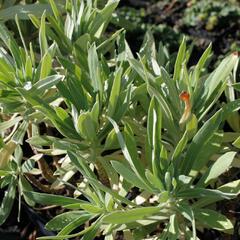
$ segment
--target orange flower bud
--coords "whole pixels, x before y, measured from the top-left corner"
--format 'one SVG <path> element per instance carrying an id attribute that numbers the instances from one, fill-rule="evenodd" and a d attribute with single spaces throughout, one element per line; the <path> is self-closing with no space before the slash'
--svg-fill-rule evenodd
<path id="1" fill-rule="evenodd" d="M 191 109 L 190 98 L 190 94 L 188 92 L 184 91 L 179 95 L 179 97 L 183 102 L 184 100 L 185 106 L 184 112 L 179 122 L 179 124 L 181 124 L 187 121 L 191 114 Z"/>
<path id="2" fill-rule="evenodd" d="M 188 92 L 184 91 L 179 95 L 179 97 L 181 100 L 186 102 L 190 100 L 190 96 Z"/>

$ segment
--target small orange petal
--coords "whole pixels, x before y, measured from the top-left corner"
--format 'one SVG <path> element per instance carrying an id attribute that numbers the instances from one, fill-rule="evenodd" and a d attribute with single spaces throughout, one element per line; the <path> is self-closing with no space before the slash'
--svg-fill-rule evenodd
<path id="1" fill-rule="evenodd" d="M 185 91 L 183 91 L 179 96 L 179 98 L 183 101 L 189 101 L 190 97 L 189 93 Z"/>

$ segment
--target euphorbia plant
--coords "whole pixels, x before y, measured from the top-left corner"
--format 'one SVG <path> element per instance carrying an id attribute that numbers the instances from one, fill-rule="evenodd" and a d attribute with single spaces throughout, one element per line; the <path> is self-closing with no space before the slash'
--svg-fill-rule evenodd
<path id="1" fill-rule="evenodd" d="M 160 239 L 176 239 L 180 236 L 197 239 L 197 231 L 201 231 L 205 227 L 231 233 L 233 228 L 231 221 L 213 209 L 208 207 L 223 199 L 230 199 L 236 197 L 239 192 L 239 180 L 227 183 L 221 183 L 217 178 L 229 169 L 232 165 L 236 152 L 232 151 L 225 151 L 215 162 L 211 162 L 211 157 L 222 149 L 221 141 L 222 135 L 220 128 L 230 114 L 239 109 L 240 100 L 227 104 L 208 118 L 206 114 L 203 121 L 198 113 L 193 114 L 192 91 L 180 92 L 176 99 L 180 105 L 179 116 L 173 123 L 177 130 L 178 136 L 174 136 L 174 129 L 168 126 L 164 118 L 165 110 L 169 109 L 168 113 L 174 116 L 175 110 L 171 111 L 170 102 L 162 102 L 165 98 L 159 97 L 159 91 L 169 90 L 164 81 L 157 82 L 162 76 L 154 78 L 147 71 L 143 65 L 139 65 L 138 71 L 146 72 L 147 83 L 138 83 L 139 78 L 135 78 L 132 101 L 127 103 L 128 109 L 125 115 L 120 119 L 113 120 L 114 116 L 104 119 L 112 124 L 114 128 L 105 138 L 105 149 L 110 146 L 111 152 L 101 151 L 101 145 L 98 145 L 99 155 L 95 155 L 105 166 L 110 184 L 103 181 L 100 176 L 96 176 L 89 167 L 89 163 L 94 163 L 91 153 L 91 144 L 89 149 L 77 149 L 78 143 L 74 143 L 75 149 L 66 147 L 68 154 L 68 165 L 73 164 L 87 180 L 84 184 L 80 183 L 76 191 L 87 198 L 89 201 L 66 207 L 74 210 L 59 216 L 49 222 L 48 229 L 57 230 L 62 226 L 65 216 L 77 218 L 82 214 L 89 214 L 88 219 L 95 219 L 92 225 L 84 231 L 71 235 L 65 235 L 77 227 L 78 223 L 69 222 L 64 231 L 60 231 L 56 239 L 62 239 L 82 235 L 86 232 L 86 238 L 104 229 L 107 238 L 113 239 L 118 230 L 124 230 L 126 236 L 143 238 L 152 232 L 161 221 L 165 224 L 165 229 L 158 233 Z M 133 107 L 141 96 L 146 99 L 151 99 L 148 108 L 147 115 L 144 115 L 144 106 L 136 112 Z M 29 197 L 40 203 L 44 202 L 48 196 L 35 193 L 27 193 Z M 134 187 L 139 189 L 139 193 L 130 201 L 125 197 Z M 235 55 L 227 58 L 234 67 L 235 61 Z M 116 120 L 125 127 L 122 134 Z M 41 136 L 29 141 L 40 141 Z M 85 131 L 91 126 L 85 124 Z M 89 135 L 85 135 L 89 137 L 95 136 L 93 132 Z M 181 105 L 181 101 L 185 101 L 185 107 Z M 151 84 L 156 82 L 156 89 Z M 179 82 L 176 78 L 176 88 Z M 206 92 L 210 90 L 206 85 Z M 118 137 L 119 145 L 115 141 Z M 222 79 L 223 85 L 226 79 Z M 147 224 L 147 230 L 143 231 Z M 81 225 L 83 220 L 79 220 Z M 224 68 L 220 65 L 220 69 Z M 217 183 L 217 187 L 213 186 Z"/>
<path id="2" fill-rule="evenodd" d="M 155 240 L 157 236 L 161 239 L 177 238 L 181 236 L 187 239 L 197 239 L 197 230 L 201 231 L 205 227 L 231 233 L 233 229 L 232 223 L 223 215 L 208 206 L 224 199 L 230 199 L 235 197 L 239 194 L 240 188 L 239 180 L 224 184 L 218 183 L 219 187 L 213 188 L 219 177 L 230 168 L 236 152 L 228 152 L 219 157 L 214 164 L 209 159 L 203 158 L 202 151 L 208 151 L 209 146 L 204 144 L 205 140 L 218 133 L 219 126 L 229 113 L 240 107 L 232 104 L 217 111 L 193 136 L 194 118 L 187 123 L 185 134 L 189 136 L 189 141 L 184 144 L 182 139 L 171 151 L 162 139 L 160 130 L 162 126 L 161 106 L 153 96 L 151 101 L 148 114 L 147 133 L 145 146 L 141 146 L 136 140 L 130 125 L 126 124 L 122 133 L 114 120 L 109 119 L 113 125 L 126 161 L 113 155 L 106 159 L 111 159 L 111 164 L 120 176 L 112 175 L 115 180 L 115 188 L 111 189 L 105 186 L 97 180 L 97 176 L 92 172 L 87 163 L 79 154 L 68 153 L 70 159 L 74 162 L 78 169 L 87 180 L 84 184 L 80 184 L 76 191 L 80 191 L 89 201 L 84 201 L 51 196 L 37 193 L 26 193 L 29 198 L 39 203 L 49 202 L 50 198 L 52 204 L 57 203 L 74 210 L 58 216 L 47 224 L 47 229 L 56 230 L 64 227 L 57 237 L 44 237 L 40 239 L 61 239 L 84 235 L 84 240 L 100 231 L 104 231 L 106 238 L 114 239 L 117 231 L 124 230 L 126 236 L 142 239 L 155 230 L 160 222 L 165 223 L 165 229 L 151 238 Z M 94 219 L 92 225 L 79 233 L 66 235 L 79 225 L 83 223 L 83 219 Z M 130 202 L 125 196 L 133 187 L 137 187 L 140 191 Z M 64 228 L 65 218 L 73 219 Z M 144 148 L 148 149 L 146 154 L 140 151 Z M 203 166 L 209 166 L 209 168 L 202 169 Z"/>
<path id="3" fill-rule="evenodd" d="M 238 61 L 238 56 L 234 54 L 228 55 L 210 75 L 203 71 L 210 55 L 211 46 L 204 52 L 197 65 L 188 69 L 189 52 L 184 39 L 181 44 L 174 66 L 170 67 L 170 57 L 163 60 L 164 52 L 156 52 L 154 41 L 149 33 L 136 60 L 132 54 L 125 39 L 123 30 L 118 32 L 108 39 L 103 34 L 118 1 L 108 1 L 106 7 L 100 10 L 90 1 L 85 5 L 84 1 L 67 1 L 65 10 L 67 15 L 64 25 L 61 14 L 53 0 L 49 1 L 54 15 L 44 12 L 41 19 L 31 16 L 32 23 L 39 28 L 40 51 L 41 59 L 39 65 L 33 61 L 33 51 L 28 51 L 23 41 L 24 49 L 17 50 L 17 42 L 8 46 L 10 50 L 16 50 L 12 54 L 14 66 L 10 67 L 9 56 L 3 52 L 1 83 L 1 112 L 4 117 L 12 116 L 11 120 L 1 123 L 4 138 L 6 129 L 10 128 L 17 122 L 26 120 L 25 131 L 19 130 L 12 140 L 26 144 L 23 139 L 28 128 L 27 142 L 36 156 L 28 158 L 18 145 L 14 153 L 8 153 L 8 162 L 1 171 L 1 186 L 3 187 L 10 182 L 8 197 L 3 200 L 2 208 L 10 207 L 6 203 L 9 198 L 13 199 L 17 183 L 21 184 L 27 175 L 29 181 L 43 193 L 32 192 L 29 183 L 19 189 L 20 197 L 23 193 L 26 201 L 31 205 L 35 203 L 51 205 L 59 205 L 69 210 L 53 218 L 45 227 L 50 230 L 59 231 L 57 236 L 45 237 L 43 239 L 64 239 L 82 236 L 82 239 L 94 239 L 96 235 L 104 235 L 106 240 L 114 239 L 119 231 L 123 231 L 126 239 L 177 239 L 181 237 L 188 239 L 198 239 L 198 235 L 205 227 L 231 233 L 233 226 L 232 222 L 216 210 L 215 203 L 224 199 L 232 199 L 239 194 L 240 181 L 223 182 L 218 178 L 230 168 L 237 153 L 223 144 L 223 126 L 229 114 L 237 111 L 240 106 L 239 98 L 219 107 L 219 97 L 226 88 L 227 80 Z M 32 176 L 41 173 L 50 181 L 46 188 L 34 182 Z M 36 169 L 35 162 L 47 155 L 51 158 L 49 165 Z M 73 195 L 65 196 L 58 195 L 58 189 L 73 189 Z M 49 167 L 55 162 L 55 172 L 49 176 L 45 171 Z M 7 210 L 0 214 L 3 222 L 11 211 Z M 4 157 L 7 145 L 5 140 L 0 153 Z M 8 98 L 17 106 L 7 109 Z M 80 232 L 71 234 L 79 226 L 83 228 Z M 44 123 L 46 130 L 43 134 L 40 123 Z M 12 174 L 14 183 L 6 180 Z M 3 72 L 5 68 L 11 70 L 9 74 Z M 17 99 L 21 99 L 21 104 L 17 105 Z M 55 43 L 48 47 L 50 41 Z M 238 139 L 234 144 L 238 147 Z M 217 155 L 215 162 L 211 160 Z"/>
<path id="4" fill-rule="evenodd" d="M 96 81 L 91 84 L 87 83 L 83 85 L 79 78 L 82 74 L 89 79 L 89 73 L 91 77 L 99 77 L 100 73 L 95 74 L 93 68 L 100 64 L 96 55 L 96 44 L 92 42 L 98 38 L 98 43 L 101 47 L 106 52 L 104 45 L 114 41 L 120 32 L 116 33 L 110 39 L 100 38 L 108 23 L 108 20 L 118 1 L 110 1 L 104 8 L 100 10 L 93 4 L 86 7 L 84 2 L 67 2 L 66 5 L 67 16 L 65 26 L 61 18 L 61 8 L 59 10 L 53 1 L 49 1 L 48 9 L 52 8 L 53 15 L 48 11 L 43 13 L 39 21 L 38 15 L 31 16 L 32 21 L 39 29 L 39 38 L 40 53 L 35 52 L 36 42 L 32 43 L 28 46 L 23 37 L 18 17 L 16 14 L 15 21 L 20 36 L 22 48 L 11 35 L 10 31 L 1 23 L 0 27 L 1 31 L 0 38 L 3 44 L 0 50 L 0 83 L 1 89 L 0 96 L 1 118 L 0 128 L 1 132 L 0 166 L 1 172 L 2 188 L 9 184 L 9 194 L 14 191 L 8 207 L 4 207 L 10 196 L 6 195 L 2 208 L 9 208 L 8 211 L 3 211 L 1 218 L 1 223 L 5 221 L 10 212 L 15 195 L 15 189 L 19 180 L 18 186 L 24 185 L 24 189 L 31 189 L 29 184 L 25 181 L 20 179 L 25 179 L 23 175 L 27 175 L 27 171 L 22 173 L 20 165 L 21 160 L 16 161 L 18 165 L 19 169 L 15 166 L 14 157 L 21 149 L 20 145 L 25 144 L 23 140 L 27 132 L 28 138 L 39 134 L 40 129 L 39 125 L 43 124 L 51 128 L 52 124 L 56 127 L 58 131 L 69 139 L 79 140 L 83 138 L 88 138 L 83 131 L 79 130 L 80 126 L 74 128 L 73 123 L 66 122 L 67 111 L 59 106 L 61 102 L 58 90 L 63 98 L 68 98 L 65 103 L 69 106 L 69 110 L 74 112 L 81 110 L 87 111 L 82 115 L 86 116 L 93 107 L 96 114 L 95 118 L 98 118 L 97 109 L 99 106 L 93 102 L 102 94 L 96 92 L 96 85 L 103 90 L 103 86 L 100 86 Z M 33 157 L 29 160 L 35 159 L 40 169 L 39 173 L 51 184 L 56 180 L 48 166 L 42 154 L 61 155 L 64 151 L 60 151 L 37 149 L 35 145 L 31 145 Z M 72 57 L 77 59 L 81 58 L 84 62 L 83 66 L 76 60 L 72 63 L 66 59 L 64 59 L 65 49 L 62 45 L 58 45 L 64 38 L 68 45 L 68 52 L 73 51 Z M 44 191 L 51 192 L 55 192 L 54 187 L 51 191 L 49 185 L 45 186 L 40 184 L 34 177 L 28 175 L 28 179 L 38 188 Z M 83 48 L 76 50 L 76 42 L 80 40 L 83 35 L 90 37 L 88 43 L 93 45 L 91 47 L 86 44 Z M 62 33 L 61 38 L 53 38 L 51 29 L 56 29 Z M 97 21 L 93 15 L 103 15 L 102 21 Z M 116 102 L 110 106 L 113 116 L 116 106 Z M 121 96 L 123 102 L 128 94 L 126 90 Z M 73 27 L 74 32 L 69 33 L 68 23 Z M 80 90 L 82 99 L 79 101 L 76 100 Z M 61 66 L 57 61 L 64 65 L 64 70 L 59 71 Z M 90 71 L 88 72 L 88 65 L 84 66 L 86 62 L 89 62 Z M 14 180 L 14 185 L 11 180 L 10 175 L 12 173 Z M 22 188 L 19 188 L 20 197 L 23 193 Z M 67 79 L 61 85 L 60 82 L 65 78 Z M 34 168 L 34 163 L 31 163 L 31 170 Z M 88 47 L 91 52 L 87 57 Z M 62 146 L 67 143 L 63 139 Z M 118 79 L 118 91 L 120 90 L 119 81 Z M 86 56 L 83 59 L 82 50 Z M 117 79 L 121 73 L 119 68 L 119 73 Z M 45 116 L 52 121 L 45 119 Z M 4 133 L 10 130 L 9 134 Z M 26 160 L 30 157 L 28 155 L 25 159 Z M 92 15 L 92 19 L 87 18 Z M 71 68 L 75 66 L 75 71 Z M 85 31 L 90 33 L 86 35 Z M 56 21 L 59 21 L 56 26 Z M 85 66 L 87 70 L 84 71 Z M 112 81 L 114 77 L 112 74 Z"/>

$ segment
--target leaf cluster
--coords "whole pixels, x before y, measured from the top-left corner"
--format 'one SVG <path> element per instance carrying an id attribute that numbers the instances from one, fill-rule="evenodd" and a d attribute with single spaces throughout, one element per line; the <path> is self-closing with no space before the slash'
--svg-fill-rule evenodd
<path id="1" fill-rule="evenodd" d="M 134 56 L 125 38 L 125 30 L 121 29 L 113 33 L 106 31 L 119 1 L 109 0 L 103 8 L 98 7 L 97 1 L 66 1 L 65 5 L 59 6 L 53 0 L 45 1 L 51 11 L 44 11 L 41 17 L 33 13 L 28 16 L 38 32 L 38 44 L 27 43 L 22 33 L 18 14 L 15 19 L 21 42 L 17 42 L 2 22 L 0 26 L 0 37 L 3 43 L 0 48 L 0 107 L 1 111 L 0 188 L 8 188 L 1 204 L 0 219 L 1 224 L 6 220 L 10 213 L 16 194 L 32 207 L 36 204 L 61 206 L 65 211 L 48 222 L 45 228 L 59 232 L 56 236 L 42 237 L 38 239 L 64 239 L 78 237 L 82 239 L 93 239 L 97 235 L 102 234 L 106 240 L 114 239 L 118 231 L 123 231 L 126 239 L 178 239 L 182 236 L 186 239 L 199 239 L 197 234 L 207 227 L 232 234 L 233 224 L 227 217 L 216 210 L 216 203 L 222 200 L 236 198 L 240 190 L 240 182 L 237 178 L 229 182 L 221 181 L 221 176 L 239 162 L 239 117 L 240 99 L 236 98 L 239 87 L 236 78 L 236 71 L 238 63 L 238 55 L 233 53 L 225 57 L 216 69 L 211 72 L 204 71 L 211 60 L 211 44 L 205 51 L 195 66 L 189 68 L 188 63 L 191 52 L 184 37 L 175 58 L 161 43 L 157 48 L 151 32 L 147 32 L 138 55 Z M 223 126 L 227 120 L 235 132 L 224 132 Z M 223 103 L 220 98 L 224 92 L 228 100 Z M 31 150 L 29 154 L 23 151 L 26 144 Z M 139 194 L 129 197 L 136 187 Z M 72 233 L 82 225 L 82 231 Z M 156 231 L 161 224 L 163 229 Z M 67 193 L 70 188 L 72 195 Z"/>

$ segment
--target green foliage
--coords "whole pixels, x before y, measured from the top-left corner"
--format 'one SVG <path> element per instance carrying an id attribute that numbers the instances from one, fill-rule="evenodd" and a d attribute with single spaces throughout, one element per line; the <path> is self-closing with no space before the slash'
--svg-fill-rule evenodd
<path id="1" fill-rule="evenodd" d="M 109 0 L 103 8 L 98 8 L 97 1 L 66 1 L 65 7 L 56 5 L 54 1 L 43 1 L 52 11 L 44 11 L 40 17 L 34 13 L 29 15 L 33 24 L 38 30 L 38 39 L 28 45 L 25 41 L 21 29 L 21 18 L 15 17 L 21 43 L 17 42 L 2 22 L 0 37 L 3 43 L 0 49 L 0 128 L 1 132 L 0 157 L 0 188 L 8 187 L 1 205 L 0 224 L 4 223 L 10 214 L 14 199 L 18 193 L 31 207 L 36 204 L 61 206 L 65 211 L 52 219 L 45 225 L 48 230 L 58 231 L 57 236 L 45 236 L 37 239 L 65 239 L 79 237 L 90 240 L 100 233 L 107 239 L 114 239 L 118 231 L 123 231 L 125 239 L 143 239 L 151 234 L 151 239 L 178 239 L 180 235 L 187 239 L 198 239 L 198 234 L 205 228 L 215 229 L 229 234 L 233 233 L 233 222 L 223 214 L 217 211 L 216 202 L 236 198 L 240 192 L 239 181 L 224 180 L 220 177 L 239 161 L 239 130 L 237 124 L 240 102 L 235 91 L 237 85 L 236 74 L 238 62 L 238 54 L 230 54 L 209 74 L 205 70 L 211 55 L 211 44 L 205 51 L 195 66 L 189 68 L 188 64 L 191 54 L 184 37 L 175 59 L 160 42 L 158 51 L 151 31 L 147 32 L 137 58 L 133 55 L 125 38 L 125 30 L 121 29 L 111 34 L 106 30 L 119 1 Z M 231 134 L 224 132 L 224 125 L 227 121 L 236 132 Z M 30 146 L 30 157 L 23 151 L 25 144 Z M 219 98 L 225 92 L 228 100 L 223 104 Z M 137 195 L 129 198 L 129 195 L 137 187 L 139 191 Z M 163 223 L 164 229 L 157 231 L 159 223 Z M 42 192 L 33 191 L 33 185 Z M 60 190 L 68 190 L 63 195 Z M 51 160 L 45 161 L 45 155 Z M 42 184 L 41 177 L 46 181 Z"/>
<path id="2" fill-rule="evenodd" d="M 123 2 L 114 15 L 112 22 L 114 25 L 123 27 L 128 30 L 127 39 L 130 43 L 135 51 L 137 51 L 143 35 L 146 30 L 151 29 L 156 39 L 163 42 L 171 51 L 176 51 L 181 35 L 184 34 L 187 38 L 189 40 L 194 42 L 194 48 L 196 56 L 199 56 L 201 51 L 211 42 L 213 42 L 213 50 L 215 54 L 220 55 L 228 53 L 230 51 L 239 51 L 239 39 L 240 33 L 238 25 L 238 21 L 240 14 L 240 8 L 239 1 L 233 0 L 178 0 L 174 1 L 168 0 L 157 1 L 131 1 Z M 194 64 L 196 62 L 192 59 Z"/>
<path id="3" fill-rule="evenodd" d="M 218 1 L 214 0 L 216 1 L 191 1 L 191 5 L 186 11 L 184 20 L 187 25 L 193 26 L 197 26 L 200 22 L 205 25 L 206 30 L 211 31 L 219 25 L 223 24 L 224 25 L 229 18 L 234 18 L 240 15 L 240 10 L 237 4 L 238 3 L 232 3 L 229 1 Z"/>

